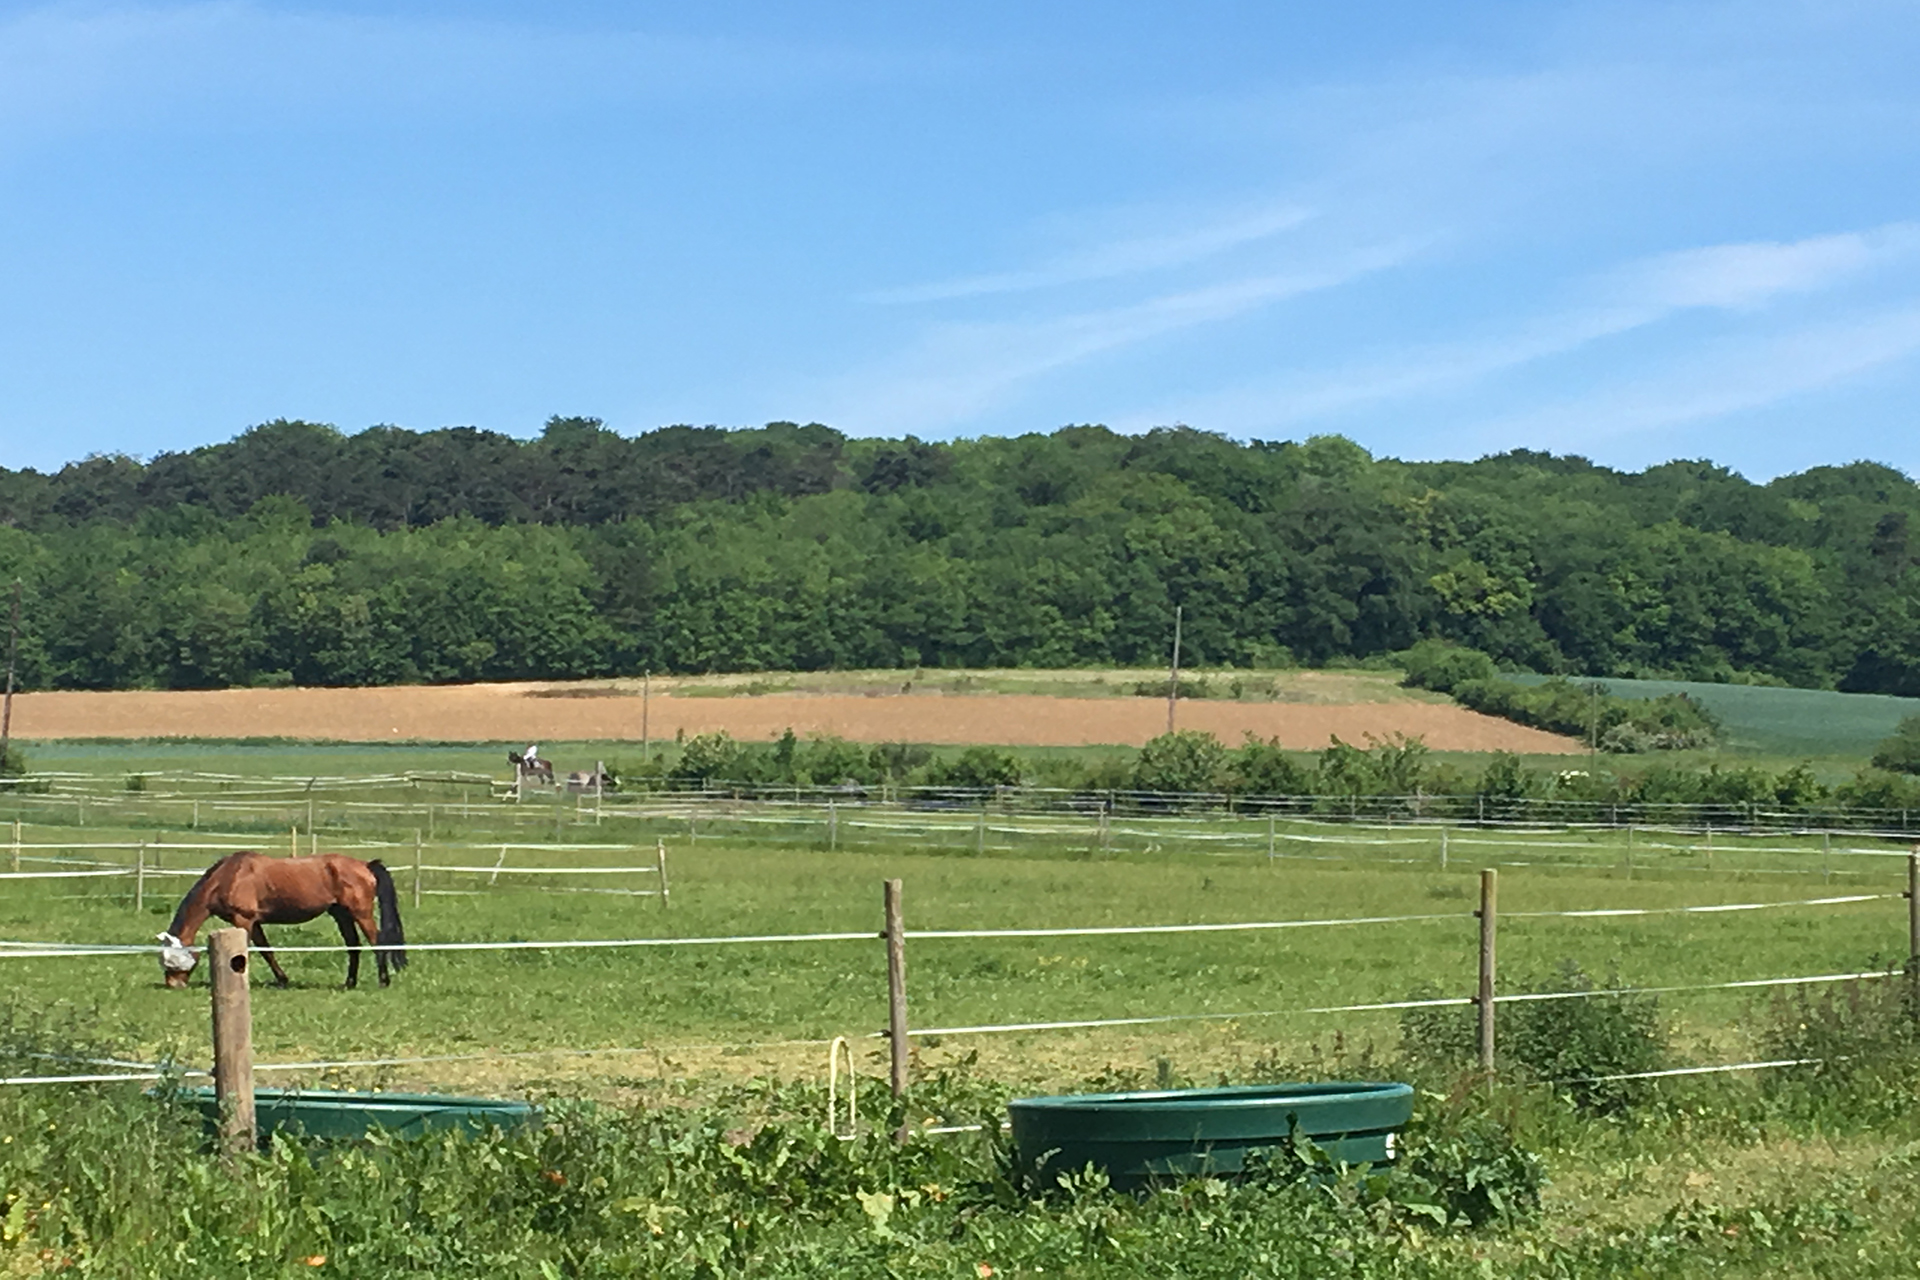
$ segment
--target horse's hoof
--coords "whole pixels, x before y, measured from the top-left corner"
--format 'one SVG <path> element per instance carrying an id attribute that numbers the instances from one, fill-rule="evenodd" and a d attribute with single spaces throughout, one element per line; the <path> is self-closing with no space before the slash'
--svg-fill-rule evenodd
<path id="1" fill-rule="evenodd" d="M 287 989 L 290 985 L 290 980 L 286 978 L 277 978 L 274 983 L 275 987 L 281 989 Z"/>

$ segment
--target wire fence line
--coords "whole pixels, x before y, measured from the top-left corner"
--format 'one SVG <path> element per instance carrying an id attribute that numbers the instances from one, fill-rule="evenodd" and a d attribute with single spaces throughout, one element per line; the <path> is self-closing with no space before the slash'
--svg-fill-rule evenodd
<path id="1" fill-rule="evenodd" d="M 1096 1029 L 1215 1021 L 1240 1021 L 1280 1017 L 1382 1012 L 1475 1005 L 1474 997 L 1438 997 L 1279 1009 L 914 1028 L 908 1034 L 915 1038 Z M 828 1038 L 790 1038 L 773 1040 L 603 1048 L 554 1048 L 526 1051 L 478 1052 L 254 1064 L 254 1072 L 347 1070 L 477 1061 L 499 1061 L 561 1056 L 633 1055 L 693 1050 L 732 1050 L 789 1047 L 815 1047 L 832 1043 Z M 1713 983 L 1518 993 L 1496 996 L 1496 1003 L 1536 1002 L 1799 986 L 1898 977 L 1900 970 L 1875 970 L 1850 973 L 1752 979 Z M 117 1060 L 82 1059 L 89 1064 L 131 1067 L 137 1070 L 108 1073 L 77 1073 L 0 1077 L 0 1085 L 136 1082 L 212 1077 L 209 1070 L 165 1064 L 128 1063 Z M 1822 1059 L 1796 1059 L 1573 1078 L 1551 1084 L 1610 1082 L 1819 1063 Z M 890 1033 L 876 1030 L 865 1039 L 886 1039 Z"/>
<path id="2" fill-rule="evenodd" d="M 906 940 L 1034 939 L 1103 936 L 1201 934 L 1400 924 L 1472 919 L 1475 911 L 1291 920 L 989 929 L 904 930 Z M 431 942 L 408 942 L 408 952 L 554 951 L 743 944 L 795 944 L 876 940 L 885 932 L 867 930 L 770 934 L 663 936 L 638 938 Z M 1571 919 L 1724 913 L 1793 908 L 1842 906 L 1903 897 L 1895 892 L 1753 902 L 1643 908 L 1605 908 L 1501 913 L 1504 918 Z M 144 955 L 157 956 L 162 948 L 151 944 L 71 944 L 27 941 L 0 943 L 0 960 Z M 345 954 L 348 949 L 338 944 L 276 947 L 277 952 L 288 954 Z"/>
<path id="3" fill-rule="evenodd" d="M 737 779 L 631 779 L 626 790 L 553 788 L 556 796 L 593 799 L 595 815 L 645 817 L 724 805 L 777 805 L 913 811 L 990 811 L 1087 817 L 1158 816 L 1198 813 L 1322 822 L 1448 823 L 1493 826 L 1675 827 L 1692 830 L 1879 832 L 1894 838 L 1912 838 L 1920 829 L 1920 809 L 1817 806 L 1789 808 L 1761 801 L 1631 801 L 1469 793 L 1244 795 L 1227 793 L 1001 787 L 912 786 L 891 782 L 804 786 Z M 19 808 L 30 804 L 125 807 L 151 803 L 269 808 L 324 803 L 333 808 L 398 813 L 473 804 L 476 790 L 485 787 L 484 805 L 495 809 L 546 796 L 490 774 L 444 771 L 372 775 L 255 776 L 182 770 L 140 770 L 125 774 L 118 789 L 100 775 L 44 772 L 0 780 L 0 797 Z M 403 792 L 406 801 L 343 799 L 346 794 L 382 790 Z"/>
<path id="4" fill-rule="evenodd" d="M 519 1051 L 497 1051 L 252 1064 L 254 1073 L 364 1069 L 479 1061 L 509 1061 L 562 1057 L 631 1056 L 696 1051 L 734 1051 L 794 1047 L 817 1047 L 831 1044 L 830 1038 L 800 1038 L 760 1041 L 692 1043 L 595 1048 L 553 1048 Z M 44 1074 L 0 1078 L 1 1085 L 135 1082 L 213 1078 L 212 1070 L 166 1063 L 131 1063 L 85 1059 L 79 1061 L 134 1068 L 128 1071 L 110 1073 Z"/>

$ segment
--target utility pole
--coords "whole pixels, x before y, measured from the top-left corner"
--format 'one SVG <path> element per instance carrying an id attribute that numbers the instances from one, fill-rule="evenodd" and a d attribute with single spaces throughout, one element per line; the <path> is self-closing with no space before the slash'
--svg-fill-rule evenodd
<path id="1" fill-rule="evenodd" d="M 1176 711 L 1183 611 L 1183 606 L 1177 605 L 1168 690 L 1168 709 L 1167 730 L 1168 734 L 1174 733 L 1176 726 Z"/>
<path id="2" fill-rule="evenodd" d="M 0 706 L 0 770 L 3 770 L 9 757 L 11 709 L 15 683 L 17 644 L 21 603 L 22 581 L 17 576 L 13 585 L 9 642 L 4 701 Z"/>
<path id="3" fill-rule="evenodd" d="M 1596 681 L 1590 684 L 1590 771 L 1597 768 L 1597 729 L 1598 699 L 1601 685 Z"/>

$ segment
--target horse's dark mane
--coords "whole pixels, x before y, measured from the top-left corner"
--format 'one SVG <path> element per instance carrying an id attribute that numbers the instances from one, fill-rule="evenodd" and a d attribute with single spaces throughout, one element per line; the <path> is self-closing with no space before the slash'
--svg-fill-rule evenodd
<path id="1" fill-rule="evenodd" d="M 226 861 L 234 855 L 229 855 L 209 867 L 196 881 L 182 899 L 167 931 L 178 939 L 180 930 L 183 926 L 188 907 L 201 892 L 209 877 Z"/>

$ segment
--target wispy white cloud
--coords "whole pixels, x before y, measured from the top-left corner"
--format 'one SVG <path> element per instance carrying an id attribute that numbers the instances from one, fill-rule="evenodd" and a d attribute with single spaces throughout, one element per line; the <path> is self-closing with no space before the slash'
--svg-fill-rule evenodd
<path id="1" fill-rule="evenodd" d="M 1503 334 L 1467 341 L 1405 345 L 1329 373 L 1298 372 L 1206 392 L 1187 400 L 1164 403 L 1136 414 L 1131 426 L 1163 421 L 1230 422 L 1239 430 L 1283 428 L 1378 403 L 1455 394 L 1503 374 L 1665 321 L 1691 309 L 1748 313 L 1790 298 L 1844 286 L 1876 271 L 1920 257 L 1920 224 L 1899 223 L 1873 229 L 1812 237 L 1795 241 L 1724 244 L 1658 255 L 1624 265 L 1585 283 L 1588 301 L 1530 319 Z"/>
<path id="2" fill-rule="evenodd" d="M 1602 388 L 1488 420 L 1471 430 L 1490 447 L 1509 447 L 1519 441 L 1534 447 L 1573 448 L 1628 435 L 1676 427 L 1761 408 L 1887 368 L 1920 353 L 1920 306 L 1908 306 L 1758 337 L 1746 336 L 1690 352 L 1686 359 L 1664 369 L 1613 381 Z"/>
<path id="3" fill-rule="evenodd" d="M 1076 249 L 1038 266 L 1012 271 L 989 273 L 872 293 L 867 300 L 882 303 L 922 303 L 1021 292 L 1129 276 L 1193 264 L 1283 234 L 1311 220 L 1313 213 L 1296 205 L 1287 204 L 1159 234 L 1118 239 Z"/>
<path id="4" fill-rule="evenodd" d="M 1418 249 L 1412 241 L 1367 247 L 1313 267 L 1232 279 L 1112 307 L 1001 321 L 939 324 L 901 359 L 842 380 L 828 398 L 838 402 L 838 419 L 858 430 L 936 430 L 957 424 L 1004 400 L 1023 383 L 1066 366 L 1200 326 L 1230 321 L 1289 299 L 1333 288 L 1403 262 Z"/>
<path id="5" fill-rule="evenodd" d="M 1870 230 L 1813 237 L 1790 242 L 1757 242 L 1714 246 L 1657 256 L 1619 272 L 1615 288 L 1628 307 L 1640 306 L 1653 315 L 1684 308 L 1746 309 L 1762 306 L 1781 297 L 1829 288 L 1877 266 L 1915 255 L 1920 249 L 1920 225 L 1904 222 Z"/>

